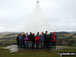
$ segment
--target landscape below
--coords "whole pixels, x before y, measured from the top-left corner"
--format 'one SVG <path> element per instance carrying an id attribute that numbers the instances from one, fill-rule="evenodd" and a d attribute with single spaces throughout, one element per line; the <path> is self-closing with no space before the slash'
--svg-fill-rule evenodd
<path id="1" fill-rule="evenodd" d="M 57 36 L 57 40 L 56 45 L 59 46 L 75 46 L 76 48 L 76 33 L 74 32 L 55 32 L 55 33 Z M 16 45 L 17 44 L 16 39 L 16 38 L 18 34 L 18 32 L 2 32 L 4 33 L 0 33 L 0 45 L 11 45 L 15 44 Z"/>

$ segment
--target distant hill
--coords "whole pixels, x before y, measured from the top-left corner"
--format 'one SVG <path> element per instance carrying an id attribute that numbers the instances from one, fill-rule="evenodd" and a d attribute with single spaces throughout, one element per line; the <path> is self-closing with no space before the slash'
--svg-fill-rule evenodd
<path id="1" fill-rule="evenodd" d="M 72 46 L 76 46 L 76 32 L 55 32 L 55 33 L 57 36 L 57 45 L 65 45 Z M 0 35 L 0 45 L 8 44 L 6 45 L 11 44 L 16 44 L 16 38 L 18 34 L 19 33 L 23 33 L 21 32 L 1 32 Z"/>

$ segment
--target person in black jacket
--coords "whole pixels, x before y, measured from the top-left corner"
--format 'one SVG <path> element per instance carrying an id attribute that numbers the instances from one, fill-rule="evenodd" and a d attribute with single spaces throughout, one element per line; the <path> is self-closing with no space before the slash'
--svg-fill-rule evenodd
<path id="1" fill-rule="evenodd" d="M 20 35 L 19 33 L 16 39 L 17 41 L 18 48 L 22 48 L 23 38 L 23 36 L 21 32 Z"/>
<path id="2" fill-rule="evenodd" d="M 16 39 L 17 43 L 17 46 L 19 46 L 19 40 L 18 39 L 20 34 L 19 33 Z"/>
<path id="3" fill-rule="evenodd" d="M 34 48 L 34 40 L 35 36 L 34 33 L 30 32 L 29 38 L 30 40 L 30 48 Z"/>
<path id="4" fill-rule="evenodd" d="M 32 43 L 32 48 L 34 48 L 35 44 L 35 34 L 33 32 Z"/>
<path id="5" fill-rule="evenodd" d="M 24 43 L 24 39 L 26 35 L 27 34 L 23 33 L 23 49 L 25 47 Z"/>
<path id="6" fill-rule="evenodd" d="M 45 48 L 50 48 L 50 40 L 49 35 L 47 30 L 44 35 L 45 41 L 44 39 Z"/>
<path id="7" fill-rule="evenodd" d="M 51 31 L 49 35 L 50 41 L 50 48 L 52 48 L 52 35 Z"/>

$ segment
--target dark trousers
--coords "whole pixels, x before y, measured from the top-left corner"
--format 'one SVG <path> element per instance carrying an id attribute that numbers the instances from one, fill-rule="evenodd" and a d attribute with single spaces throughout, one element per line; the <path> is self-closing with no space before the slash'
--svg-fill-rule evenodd
<path id="1" fill-rule="evenodd" d="M 22 44 L 23 43 L 19 42 L 19 46 L 17 47 L 22 48 Z"/>
<path id="2" fill-rule="evenodd" d="M 56 50 L 56 42 L 52 42 L 52 48 L 55 48 Z"/>
<path id="3" fill-rule="evenodd" d="M 48 42 L 44 43 L 44 48 L 50 48 L 50 44 L 51 43 Z"/>
<path id="4" fill-rule="evenodd" d="M 38 50 L 39 46 L 39 43 L 36 43 L 36 47 Z"/>
<path id="5" fill-rule="evenodd" d="M 35 44 L 36 43 L 32 42 L 32 48 L 34 48 Z"/>

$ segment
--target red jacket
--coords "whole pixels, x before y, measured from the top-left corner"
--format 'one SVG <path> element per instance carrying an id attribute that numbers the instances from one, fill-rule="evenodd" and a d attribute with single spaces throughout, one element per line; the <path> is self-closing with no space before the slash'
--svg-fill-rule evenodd
<path id="1" fill-rule="evenodd" d="M 35 43 L 40 43 L 40 38 L 41 37 L 37 36 L 35 38 Z"/>
<path id="2" fill-rule="evenodd" d="M 52 42 L 56 42 L 56 36 L 54 34 L 52 37 Z"/>

